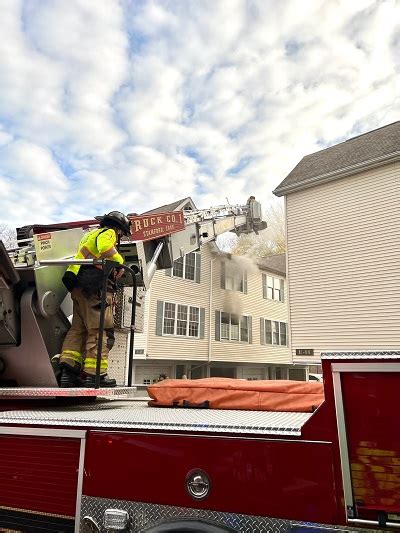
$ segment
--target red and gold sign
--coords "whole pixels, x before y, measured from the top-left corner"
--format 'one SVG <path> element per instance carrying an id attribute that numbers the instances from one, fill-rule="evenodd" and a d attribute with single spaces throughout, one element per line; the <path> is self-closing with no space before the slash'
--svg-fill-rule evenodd
<path id="1" fill-rule="evenodd" d="M 153 214 L 136 216 L 130 216 L 132 241 L 145 241 L 155 239 L 183 230 L 185 226 L 184 216 L 182 211 L 176 211 L 174 212 L 170 212 Z"/>

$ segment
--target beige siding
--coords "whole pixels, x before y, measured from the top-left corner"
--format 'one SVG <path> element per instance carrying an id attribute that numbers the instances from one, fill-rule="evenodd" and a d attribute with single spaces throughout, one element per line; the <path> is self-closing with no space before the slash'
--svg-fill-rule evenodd
<path id="1" fill-rule="evenodd" d="M 294 356 L 296 348 L 314 348 L 317 357 L 321 351 L 350 350 L 376 350 L 399 349 L 400 343 L 400 165 L 396 163 L 385 167 L 289 194 L 286 199 L 288 254 L 290 299 L 291 347 Z"/>
<path id="2" fill-rule="evenodd" d="M 215 310 L 213 319 L 214 323 L 211 333 L 212 343 L 212 350 L 211 359 L 215 361 L 222 361 L 264 363 L 290 363 L 291 359 L 288 347 L 261 344 L 260 325 L 260 318 L 287 322 L 287 303 L 263 299 L 262 273 L 250 260 L 246 261 L 241 258 L 240 265 L 247 270 L 247 294 L 235 291 L 221 289 L 220 280 L 221 261 L 215 261 L 213 267 L 213 309 L 243 315 L 248 315 L 252 317 L 252 344 L 225 340 L 215 341 Z M 270 274 L 277 278 L 284 279 L 280 275 Z"/>
<path id="3" fill-rule="evenodd" d="M 219 258 L 211 254 L 210 247 L 204 246 L 201 253 L 201 283 L 166 276 L 165 272 L 157 272 L 152 282 L 149 309 L 147 355 L 149 359 L 207 361 L 290 364 L 291 358 L 288 347 L 265 345 L 260 344 L 260 317 L 267 319 L 287 322 L 287 303 L 263 299 L 262 286 L 262 273 L 251 261 L 241 260 L 241 267 L 248 269 L 248 295 L 240 292 L 221 289 L 221 266 Z M 156 336 L 156 312 L 157 300 L 203 307 L 205 311 L 205 339 L 193 339 L 174 336 Z M 215 341 L 215 310 L 248 315 L 252 316 L 252 343 L 221 341 Z"/>
<path id="4" fill-rule="evenodd" d="M 201 284 L 193 281 L 167 276 L 165 271 L 157 271 L 151 283 L 151 294 L 149 310 L 149 322 L 147 353 L 149 358 L 181 360 L 207 360 L 208 354 L 208 338 L 197 339 L 175 336 L 160 336 L 156 335 L 157 300 L 167 301 L 172 303 L 196 306 L 205 308 L 205 331 L 207 332 L 209 327 L 208 316 L 209 298 L 207 288 L 209 281 L 209 260 L 210 254 L 205 246 L 201 261 L 201 272 L 200 276 Z"/>

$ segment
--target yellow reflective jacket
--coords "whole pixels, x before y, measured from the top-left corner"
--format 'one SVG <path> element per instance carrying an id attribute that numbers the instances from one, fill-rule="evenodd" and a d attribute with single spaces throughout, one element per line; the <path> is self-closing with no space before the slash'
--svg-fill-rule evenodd
<path id="1" fill-rule="evenodd" d="M 78 251 L 74 258 L 75 259 L 99 259 L 103 258 L 109 260 L 114 261 L 119 264 L 124 264 L 124 259 L 118 252 L 116 248 L 117 238 L 115 230 L 104 228 L 98 228 L 87 233 L 83 236 L 79 244 Z M 81 265 L 70 265 L 67 270 L 77 276 L 80 269 Z"/>

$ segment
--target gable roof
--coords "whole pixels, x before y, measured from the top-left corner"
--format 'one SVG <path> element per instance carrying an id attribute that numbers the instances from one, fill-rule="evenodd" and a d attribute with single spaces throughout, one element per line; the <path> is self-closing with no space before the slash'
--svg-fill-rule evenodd
<path id="1" fill-rule="evenodd" d="M 279 254 L 275 255 L 256 259 L 256 264 L 261 268 L 266 270 L 272 272 L 279 274 L 286 277 L 286 254 Z"/>
<path id="2" fill-rule="evenodd" d="M 400 160 L 400 120 L 393 123 L 350 139 L 346 141 L 309 155 L 305 156 L 272 193 L 281 196 L 291 192 L 349 175 Z"/>
<path id="3" fill-rule="evenodd" d="M 163 213 L 164 212 L 178 211 L 188 207 L 193 210 L 197 209 L 193 201 L 190 197 L 187 197 L 172 203 L 164 205 L 142 213 L 143 214 Z"/>

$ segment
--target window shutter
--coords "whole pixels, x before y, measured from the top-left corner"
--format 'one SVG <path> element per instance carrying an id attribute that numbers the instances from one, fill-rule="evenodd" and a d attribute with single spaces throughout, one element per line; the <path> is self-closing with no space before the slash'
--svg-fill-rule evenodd
<path id="1" fill-rule="evenodd" d="M 267 344 L 265 342 L 265 334 L 264 319 L 262 318 L 260 318 L 260 341 L 261 345 Z"/>
<path id="2" fill-rule="evenodd" d="M 248 341 L 251 345 L 252 341 L 252 317 L 250 316 L 247 317 L 248 325 Z"/>
<path id="3" fill-rule="evenodd" d="M 243 293 L 246 294 L 248 293 L 247 286 L 247 271 L 244 271 L 243 276 Z"/>
<path id="4" fill-rule="evenodd" d="M 280 289 L 281 301 L 283 302 L 285 301 L 284 292 L 284 280 L 280 280 Z"/>
<path id="5" fill-rule="evenodd" d="M 200 283 L 201 264 L 201 255 L 200 253 L 196 253 L 195 256 L 196 256 L 195 263 L 195 279 L 196 283 Z"/>
<path id="6" fill-rule="evenodd" d="M 221 273 L 221 288 L 224 289 L 225 289 L 225 262 L 221 261 L 220 263 Z"/>
<path id="7" fill-rule="evenodd" d="M 204 308 L 200 308 L 200 338 L 205 338 L 205 310 Z"/>
<path id="8" fill-rule="evenodd" d="M 157 305 L 156 326 L 156 335 L 161 336 L 162 336 L 163 328 L 163 311 L 164 305 L 163 301 L 157 300 Z"/>
<path id="9" fill-rule="evenodd" d="M 262 274 L 262 284 L 263 298 L 266 299 L 267 299 L 266 279 L 266 275 L 264 274 Z"/>
<path id="10" fill-rule="evenodd" d="M 172 275 L 172 268 L 167 268 L 165 271 L 165 275 L 171 277 Z"/>
<path id="11" fill-rule="evenodd" d="M 221 315 L 220 311 L 216 310 L 215 313 L 215 339 L 216 341 L 220 341 L 220 323 Z"/>

